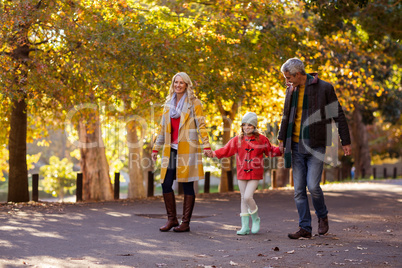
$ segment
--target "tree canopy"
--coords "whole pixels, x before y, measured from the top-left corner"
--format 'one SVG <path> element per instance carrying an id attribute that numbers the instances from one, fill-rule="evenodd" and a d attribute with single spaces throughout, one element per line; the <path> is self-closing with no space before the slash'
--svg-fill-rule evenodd
<path id="1" fill-rule="evenodd" d="M 155 126 L 150 123 L 157 121 L 173 75 L 180 71 L 188 72 L 196 87 L 196 93 L 203 102 L 215 147 L 226 142 L 237 131 L 239 116 L 250 109 L 260 115 L 261 128 L 279 121 L 284 97 L 284 81 L 279 68 L 288 58 L 296 56 L 305 61 L 308 71 L 320 73 L 321 78 L 333 83 L 350 122 L 358 131 L 352 134 L 356 143 L 360 143 L 359 134 L 362 125 L 378 130 L 370 145 L 371 153 L 387 157 L 400 157 L 401 145 L 399 141 L 401 121 L 401 32 L 402 4 L 398 1 L 372 1 L 366 0 L 344 1 L 260 1 L 255 0 L 181 1 L 159 0 L 139 1 L 31 0 L 7 1 L 0 1 L 0 85 L 2 89 L 0 96 L 0 138 L 2 146 L 0 153 L 1 159 L 8 160 L 9 168 L 7 177 L 13 188 L 19 189 L 11 199 L 15 201 L 27 199 L 27 182 L 26 145 L 40 141 L 54 128 L 66 129 L 73 141 L 84 127 L 86 137 L 102 130 L 102 124 L 108 124 L 107 117 L 124 124 L 133 116 L 147 123 L 134 125 L 132 138 L 144 145 L 138 153 L 144 156 L 143 150 L 149 150 Z M 106 146 L 106 159 L 117 159 L 107 150 L 115 150 Z M 356 151 L 354 158 L 358 163 L 360 152 Z M 378 149 L 385 144 L 388 150 Z M 81 151 L 83 164 L 85 151 Z"/>

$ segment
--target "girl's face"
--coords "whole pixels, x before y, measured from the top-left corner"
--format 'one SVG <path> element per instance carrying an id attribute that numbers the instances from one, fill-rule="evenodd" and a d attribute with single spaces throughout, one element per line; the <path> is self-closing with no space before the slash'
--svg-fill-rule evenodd
<path id="1" fill-rule="evenodd" d="M 250 136 L 252 135 L 255 129 L 256 128 L 252 125 L 247 123 L 243 123 L 245 124 L 242 124 L 242 128 L 244 133 L 246 134 L 244 135 Z"/>
<path id="2" fill-rule="evenodd" d="M 178 75 L 175 77 L 174 84 L 174 91 L 177 95 L 181 95 L 185 93 L 187 86 L 188 85 L 184 82 L 183 78 Z"/>

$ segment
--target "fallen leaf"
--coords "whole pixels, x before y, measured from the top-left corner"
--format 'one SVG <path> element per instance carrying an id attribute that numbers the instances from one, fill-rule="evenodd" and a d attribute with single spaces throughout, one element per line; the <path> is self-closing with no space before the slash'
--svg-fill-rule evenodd
<path id="1" fill-rule="evenodd" d="M 238 263 L 236 263 L 232 261 L 230 261 L 230 265 L 233 266 L 238 266 Z"/>
<path id="2" fill-rule="evenodd" d="M 279 249 L 280 248 L 276 247 L 272 249 L 275 251 L 279 251 Z"/>
<path id="3" fill-rule="evenodd" d="M 278 260 L 282 258 L 283 257 L 273 257 L 270 259 L 274 260 Z"/>
<path id="4" fill-rule="evenodd" d="M 285 253 L 292 254 L 296 251 L 294 250 L 292 250 Z"/>

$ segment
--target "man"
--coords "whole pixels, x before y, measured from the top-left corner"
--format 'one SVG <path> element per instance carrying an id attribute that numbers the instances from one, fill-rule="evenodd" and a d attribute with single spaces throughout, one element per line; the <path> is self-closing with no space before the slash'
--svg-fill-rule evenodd
<path id="1" fill-rule="evenodd" d="M 328 232 L 328 213 L 323 194 L 320 184 L 326 147 L 331 145 L 331 131 L 326 132 L 333 119 L 337 124 L 338 130 L 345 156 L 351 154 L 351 144 L 348 126 L 343 112 L 332 85 L 318 78 L 318 74 L 306 74 L 303 62 L 297 58 L 291 58 L 282 65 L 281 70 L 286 80 L 287 87 L 282 120 L 278 138 L 280 150 L 284 155 L 286 168 L 293 167 L 294 197 L 299 216 L 299 228 L 297 232 L 287 234 L 290 239 L 311 238 L 312 233 L 311 218 L 306 188 L 309 190 L 318 220 L 318 233 L 322 235 Z"/>

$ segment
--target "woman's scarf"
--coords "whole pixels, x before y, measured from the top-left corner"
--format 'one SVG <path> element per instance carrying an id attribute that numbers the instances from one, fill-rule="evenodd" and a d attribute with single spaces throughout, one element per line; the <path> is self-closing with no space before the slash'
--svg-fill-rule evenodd
<path id="1" fill-rule="evenodd" d="M 182 115 L 181 114 L 184 104 L 185 100 L 187 96 L 187 93 L 184 94 L 177 105 L 176 107 L 176 101 L 177 97 L 176 93 L 174 93 L 172 98 L 170 102 L 170 117 L 173 118 L 178 118 Z"/>

